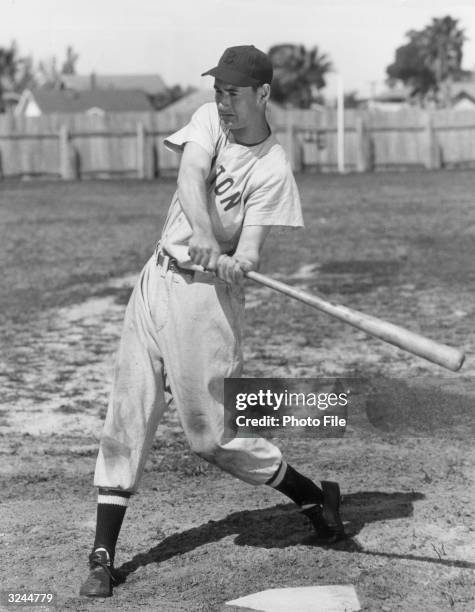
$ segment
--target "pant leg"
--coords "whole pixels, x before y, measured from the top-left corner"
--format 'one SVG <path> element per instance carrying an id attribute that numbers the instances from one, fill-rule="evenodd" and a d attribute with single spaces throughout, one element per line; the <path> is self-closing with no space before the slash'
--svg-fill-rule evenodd
<path id="1" fill-rule="evenodd" d="M 169 296 L 169 316 L 158 336 L 175 403 L 186 435 L 193 451 L 239 478 L 251 484 L 263 484 L 277 472 L 282 458 L 280 450 L 264 438 L 235 438 L 230 441 L 223 440 L 224 428 L 224 377 L 240 377 L 242 368 L 241 332 L 244 309 L 244 300 L 237 290 L 209 274 L 198 274 L 193 279 L 174 273 Z"/>
<path id="2" fill-rule="evenodd" d="M 118 489 L 133 493 L 137 490 L 159 421 L 166 409 L 163 361 L 156 334 L 165 324 L 168 314 L 168 294 L 152 258 L 143 269 L 127 306 L 119 349 L 116 359 L 112 389 L 97 459 L 94 481 L 95 486 Z"/>

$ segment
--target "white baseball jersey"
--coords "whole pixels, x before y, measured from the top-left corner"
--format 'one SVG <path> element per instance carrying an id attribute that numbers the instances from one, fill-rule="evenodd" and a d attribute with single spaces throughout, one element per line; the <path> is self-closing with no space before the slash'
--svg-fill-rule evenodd
<path id="1" fill-rule="evenodd" d="M 242 370 L 241 330 L 244 308 L 241 292 L 212 274 L 196 273 L 192 281 L 179 272 L 159 265 L 153 255 L 143 269 L 127 307 L 111 397 L 96 465 L 95 486 L 133 492 L 137 491 L 157 425 L 168 405 L 167 380 L 186 435 L 195 452 L 244 481 L 257 485 L 269 482 L 283 465 L 281 450 L 264 438 L 242 438 L 224 439 L 224 377 L 240 377 Z M 248 225 L 270 225 L 296 227 L 303 225 L 297 188 L 283 150 L 272 134 L 257 145 L 245 146 L 237 143 L 222 129 L 215 104 L 206 104 L 197 111 L 188 125 L 167 139 L 168 146 L 180 152 L 188 141 L 198 142 L 212 157 L 211 171 L 207 180 L 208 202 L 213 229 L 223 252 L 231 252 L 237 245 L 242 227 Z M 164 249 L 184 266 L 192 267 L 188 254 L 188 244 L 192 231 L 175 193 L 164 229 L 161 242 Z"/>
<path id="2" fill-rule="evenodd" d="M 283 149 L 273 134 L 260 143 L 251 146 L 236 143 L 231 132 L 222 127 L 215 103 L 207 103 L 196 111 L 187 125 L 167 138 L 164 143 L 169 149 L 181 153 L 186 142 L 196 142 L 207 151 L 212 159 L 210 172 L 206 181 L 209 211 L 214 233 L 223 253 L 232 253 L 237 245 L 242 227 L 251 225 L 295 227 L 303 227 L 299 193 L 290 166 Z M 184 267 L 193 267 L 188 254 L 188 243 L 192 233 L 191 227 L 182 209 L 177 190 L 174 195 L 161 238 L 162 247 Z"/>

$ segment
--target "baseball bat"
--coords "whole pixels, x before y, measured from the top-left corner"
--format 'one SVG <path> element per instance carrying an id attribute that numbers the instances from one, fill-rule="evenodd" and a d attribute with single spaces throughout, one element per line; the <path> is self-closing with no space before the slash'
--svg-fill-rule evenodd
<path id="1" fill-rule="evenodd" d="M 446 368 L 453 371 L 457 371 L 461 368 L 465 358 L 464 352 L 457 348 L 442 344 L 416 333 L 394 324 L 349 308 L 339 304 L 333 304 L 328 300 L 312 293 L 296 289 L 284 283 L 250 270 L 246 275 L 249 279 L 296 299 L 318 310 L 322 311 L 371 335 Z"/>

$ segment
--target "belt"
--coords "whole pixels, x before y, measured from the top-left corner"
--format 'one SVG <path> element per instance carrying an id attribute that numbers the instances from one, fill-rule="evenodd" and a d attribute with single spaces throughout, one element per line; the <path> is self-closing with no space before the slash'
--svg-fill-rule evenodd
<path id="1" fill-rule="evenodd" d="M 188 276 L 191 278 L 193 278 L 195 274 L 195 270 L 191 270 L 180 267 L 176 259 L 167 255 L 161 251 L 158 251 L 156 258 L 156 265 L 160 266 L 164 271 L 171 271 Z"/>

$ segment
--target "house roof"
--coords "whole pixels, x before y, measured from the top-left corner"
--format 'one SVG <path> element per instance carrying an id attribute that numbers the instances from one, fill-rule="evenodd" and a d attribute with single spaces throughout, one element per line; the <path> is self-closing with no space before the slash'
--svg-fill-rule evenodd
<path id="1" fill-rule="evenodd" d="M 79 113 L 98 108 L 106 112 L 148 112 L 154 109 L 143 91 L 114 89 L 106 90 L 97 89 L 78 92 L 66 90 L 45 89 L 29 90 L 29 94 L 33 98 L 42 112 L 46 114 L 53 113 Z"/>
<path id="2" fill-rule="evenodd" d="M 469 98 L 475 99 L 475 80 L 470 82 L 455 82 L 450 85 L 450 91 L 453 98 L 458 98 L 464 95 Z"/>
<path id="3" fill-rule="evenodd" d="M 13 91 L 3 91 L 1 95 L 1 97 L 6 101 L 12 102 L 17 102 L 21 99 L 21 94 L 18 93 Z"/>
<path id="4" fill-rule="evenodd" d="M 408 100 L 410 96 L 410 87 L 400 86 L 393 87 L 385 90 L 376 95 L 373 99 L 379 102 L 387 103 L 394 102 L 404 102 Z"/>
<path id="5" fill-rule="evenodd" d="M 202 105 L 209 102 L 213 102 L 215 98 L 214 90 L 210 89 L 200 89 L 184 96 L 170 104 L 161 111 L 163 112 L 169 110 L 175 113 L 192 113 Z"/>
<path id="6" fill-rule="evenodd" d="M 463 100 L 467 100 L 475 104 L 475 95 L 472 95 L 464 91 L 462 91 L 455 96 L 454 95 L 452 102 L 455 104 Z"/>
<path id="7" fill-rule="evenodd" d="M 126 90 L 130 89 L 143 91 L 149 95 L 154 95 L 165 92 L 167 87 L 160 75 L 153 74 L 109 75 L 94 74 L 88 75 L 62 75 L 61 78 L 65 88 L 82 91 L 98 88 L 99 89 L 119 89 Z"/>
<path id="8" fill-rule="evenodd" d="M 204 104 L 215 101 L 215 94 L 214 90 L 210 88 L 211 89 L 200 89 L 186 95 L 174 102 L 170 104 L 160 111 L 163 113 L 169 111 L 175 114 L 191 114 Z M 281 107 L 273 102 L 269 102 L 268 106 L 273 111 L 277 112 L 281 110 Z"/>

